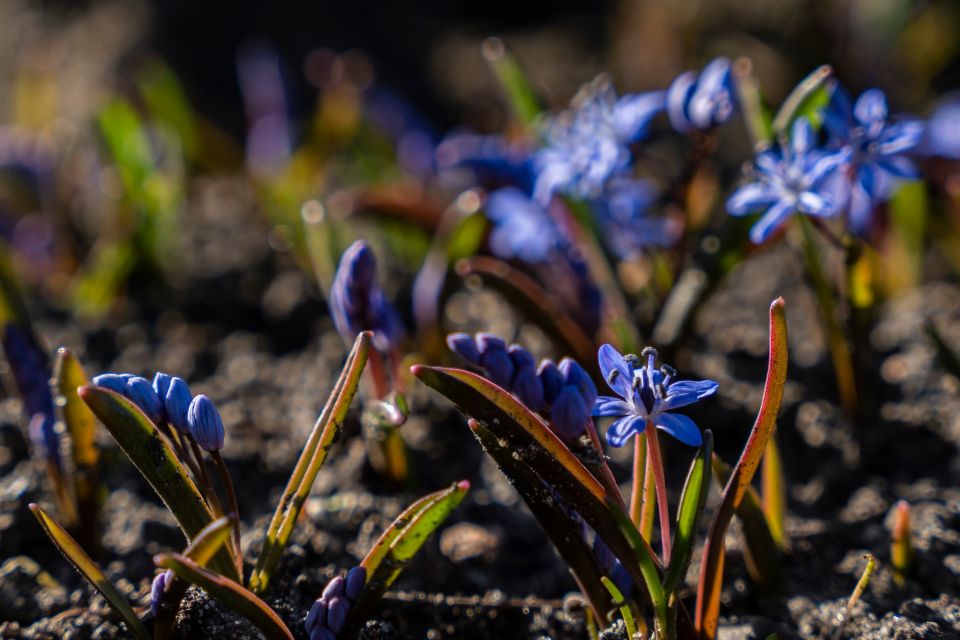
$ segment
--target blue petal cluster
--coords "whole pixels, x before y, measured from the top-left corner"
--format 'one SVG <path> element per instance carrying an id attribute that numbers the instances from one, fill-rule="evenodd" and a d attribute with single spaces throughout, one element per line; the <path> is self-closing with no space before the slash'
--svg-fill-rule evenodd
<path id="1" fill-rule="evenodd" d="M 206 395 L 200 394 L 193 398 L 189 406 L 187 415 L 190 434 L 200 447 L 207 451 L 218 451 L 223 448 L 225 435 L 224 426 L 219 412 L 213 403 Z"/>
<path id="2" fill-rule="evenodd" d="M 194 398 L 185 381 L 180 378 L 159 371 L 151 384 L 144 378 L 127 373 L 118 374 L 112 373 L 98 375 L 91 380 L 96 386 L 114 391 L 132 401 L 156 424 L 167 422 L 182 435 L 190 435 L 191 430 L 188 418 L 188 410 Z"/>
<path id="3" fill-rule="evenodd" d="M 828 217 L 836 214 L 843 202 L 843 196 L 837 194 L 837 184 L 830 179 L 837 175 L 837 170 L 850 160 L 851 152 L 847 147 L 829 151 L 817 147 L 814 132 L 805 117 L 798 117 L 793 124 L 789 141 L 782 141 L 777 148 L 761 152 L 756 156 L 754 180 L 742 186 L 733 193 L 726 204 L 729 213 L 736 217 L 763 210 L 762 216 L 749 232 L 753 243 L 762 243 L 795 212 L 821 217 Z"/>
<path id="4" fill-rule="evenodd" d="M 543 131 L 545 146 L 534 155 L 533 162 L 537 175 L 534 187 L 534 198 L 546 204 L 554 192 L 560 191 L 582 199 L 591 200 L 602 197 L 606 182 L 614 176 L 623 174 L 633 163 L 629 145 L 647 136 L 651 120 L 665 106 L 665 96 L 663 91 L 626 95 L 618 99 L 609 82 L 601 81 L 588 86 L 575 99 L 571 109 L 547 121 Z"/>
<path id="5" fill-rule="evenodd" d="M 919 177 L 920 171 L 906 155 L 920 144 L 924 131 L 924 123 L 918 119 L 902 118 L 892 123 L 888 117 L 888 106 L 884 93 L 878 89 L 866 90 L 853 104 L 845 89 L 838 84 L 833 84 L 831 91 L 831 99 L 824 113 L 824 126 L 832 138 L 832 144 L 849 150 L 851 179 L 848 194 L 849 223 L 853 232 L 862 233 L 867 230 L 873 208 L 891 197 L 897 179 L 910 179 Z"/>
<path id="6" fill-rule="evenodd" d="M 385 297 L 376 281 L 377 267 L 375 254 L 363 240 L 356 240 L 342 255 L 330 292 L 330 309 L 336 327 L 345 340 L 352 342 L 361 331 L 369 330 L 374 332 L 373 345 L 381 351 L 387 352 L 394 346 L 402 331 L 398 313 Z"/>
<path id="7" fill-rule="evenodd" d="M 597 398 L 592 412 L 593 416 L 614 416 L 618 418 L 611 426 L 607 433 L 607 441 L 611 446 L 619 447 L 625 444 L 630 436 L 644 432 L 649 424 L 668 433 L 685 444 L 699 447 L 702 443 L 702 435 L 696 424 L 686 416 L 668 412 L 694 403 L 715 393 L 719 385 L 711 380 L 695 381 L 674 381 L 676 371 L 665 365 L 656 369 L 657 351 L 649 347 L 644 350 L 642 356 L 646 358 L 645 365 L 634 355 L 625 357 L 609 344 L 605 344 L 599 349 L 598 358 L 601 371 L 607 383 L 620 397 L 601 396 Z"/>
<path id="8" fill-rule="evenodd" d="M 359 566 L 349 570 L 345 577 L 337 576 L 330 581 L 323 591 L 321 597 L 314 602 L 305 621 L 305 628 L 310 640 L 335 640 L 345 622 L 350 609 L 360 594 L 367 578 L 365 567 Z"/>
<path id="9" fill-rule="evenodd" d="M 483 369 L 486 376 L 494 383 L 513 394 L 528 408 L 549 418 L 549 426 L 561 439 L 574 440 L 584 433 L 585 425 L 597 395 L 597 390 L 590 376 L 580 365 L 570 358 L 564 358 L 559 365 L 548 359 L 542 360 L 538 368 L 531 353 L 516 343 L 508 347 L 503 339 L 489 333 L 478 333 L 475 338 L 465 333 L 454 333 L 447 336 L 448 347 L 467 361 Z"/>
<path id="10" fill-rule="evenodd" d="M 667 93 L 667 113 L 671 123 L 676 131 L 686 134 L 696 131 L 707 131 L 729 120 L 736 108 L 736 96 L 729 58 L 720 57 L 708 64 L 699 75 L 692 71 L 686 72 L 677 77 L 671 85 Z"/>

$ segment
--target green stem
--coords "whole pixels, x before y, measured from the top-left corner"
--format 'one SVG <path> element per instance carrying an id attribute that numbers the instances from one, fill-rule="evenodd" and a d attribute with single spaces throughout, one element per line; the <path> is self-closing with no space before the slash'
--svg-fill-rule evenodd
<path id="1" fill-rule="evenodd" d="M 230 475 L 223 459 L 219 451 L 214 450 L 210 452 L 220 474 L 222 482 L 226 490 L 227 494 L 228 502 L 233 522 L 233 535 L 234 545 L 236 549 L 235 560 L 238 573 L 242 582 L 243 574 L 243 563 L 241 542 L 239 524 L 239 512 L 238 503 L 234 487 Z"/>
<path id="2" fill-rule="evenodd" d="M 801 230 L 804 242 L 804 251 L 808 272 L 812 281 L 819 305 L 823 326 L 837 381 L 841 404 L 848 418 L 855 419 L 858 412 L 858 403 L 852 353 L 844 331 L 837 317 L 836 307 L 833 294 L 822 269 L 811 223 L 803 214 L 795 216 Z"/>

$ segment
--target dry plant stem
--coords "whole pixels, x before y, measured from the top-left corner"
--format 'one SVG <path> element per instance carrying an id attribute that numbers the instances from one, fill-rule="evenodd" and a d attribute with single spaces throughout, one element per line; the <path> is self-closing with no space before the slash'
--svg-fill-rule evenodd
<path id="1" fill-rule="evenodd" d="M 606 461 L 599 436 L 592 418 L 588 418 L 585 427 L 585 429 L 600 460 L 600 480 L 609 495 L 615 500 L 626 510 L 626 505 L 624 502 L 615 478 Z"/>
<path id="2" fill-rule="evenodd" d="M 238 504 L 234 487 L 226 465 L 219 451 L 211 451 L 210 454 L 214 461 L 221 476 L 221 479 L 227 493 L 229 508 L 232 514 L 233 524 L 233 539 L 236 549 L 235 560 L 237 567 L 238 573 L 242 581 L 243 573 L 243 564 L 239 525 L 239 513 Z"/>
<path id="3" fill-rule="evenodd" d="M 671 536 L 668 505 L 665 481 L 665 475 L 655 426 L 649 425 L 646 431 L 647 437 L 648 459 L 650 460 L 653 471 L 657 499 L 661 537 L 663 564 L 669 566 L 670 558 Z"/>

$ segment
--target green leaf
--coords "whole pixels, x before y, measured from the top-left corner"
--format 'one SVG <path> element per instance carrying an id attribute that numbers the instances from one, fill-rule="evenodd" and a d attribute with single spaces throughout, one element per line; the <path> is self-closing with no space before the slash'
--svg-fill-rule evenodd
<path id="1" fill-rule="evenodd" d="M 463 370 L 418 365 L 411 368 L 413 375 L 451 400 L 462 413 L 474 419 L 487 430 L 510 455 L 529 468 L 534 475 L 554 489 L 562 499 L 581 515 L 606 543 L 638 584 L 646 583 L 642 571 L 633 560 L 636 551 L 624 536 L 611 511 L 619 511 L 629 523 L 629 517 L 618 503 L 619 496 L 609 496 L 603 486 L 563 443 L 553 434 L 542 420 L 504 390 L 478 375 Z M 637 536 L 646 554 L 654 557 L 647 543 Z"/>
<path id="2" fill-rule="evenodd" d="M 528 466 L 514 458 L 510 449 L 500 445 L 496 437 L 475 420 L 471 419 L 468 425 L 486 453 L 490 455 L 520 495 L 571 571 L 598 618 L 602 620 L 613 605 L 602 583 L 603 574 L 591 549 L 581 535 L 581 522 L 572 517 L 569 509 L 564 509 L 553 495 L 544 491 L 543 482 Z"/>
<path id="3" fill-rule="evenodd" d="M 77 357 L 67 347 L 62 347 L 58 350 L 53 372 L 53 389 L 62 418 L 71 440 L 73 462 L 80 467 L 94 467 L 99 459 L 99 451 L 95 444 L 96 418 L 92 412 L 77 394 L 77 388 L 91 384 Z"/>
<path id="4" fill-rule="evenodd" d="M 383 594 L 397 578 L 411 558 L 415 555 L 430 536 L 462 501 L 470 487 L 470 483 L 464 479 L 445 489 L 428 495 L 416 501 L 400 514 L 375 543 L 361 564 L 367 571 L 367 579 L 361 592 L 351 608 L 341 634 L 345 638 L 354 637 L 362 624 L 376 609 Z"/>
<path id="5" fill-rule="evenodd" d="M 762 99 L 757 78 L 753 73 L 752 62 L 747 58 L 739 58 L 734 62 L 733 71 L 738 99 L 746 126 L 748 132 L 755 148 L 765 148 L 772 142 L 772 126 L 768 112 Z"/>
<path id="6" fill-rule="evenodd" d="M 750 577 L 758 584 L 767 589 L 776 586 L 779 570 L 779 549 L 762 508 L 760 496 L 752 486 L 748 486 L 741 502 L 735 512 L 741 523 L 744 542 L 743 547 L 743 555 Z M 714 476 L 721 487 L 728 482 L 731 471 L 730 467 L 715 454 L 712 463 Z"/>
<path id="7" fill-rule="evenodd" d="M 31 503 L 29 507 L 53 543 L 81 575 L 85 577 L 91 584 L 107 601 L 116 612 L 123 618 L 132 634 L 139 640 L 151 640 L 151 636 L 125 598 L 107 578 L 99 567 L 64 529 L 37 504 Z"/>
<path id="8" fill-rule="evenodd" d="M 775 437 L 771 437 L 767 445 L 763 459 L 761 472 L 762 502 L 762 508 L 770 533 L 778 548 L 782 549 L 786 547 L 787 541 L 784 523 L 786 512 L 786 501 L 787 487 L 780 452 Z"/>
<path id="9" fill-rule="evenodd" d="M 619 607 L 620 612 L 626 628 L 627 638 L 633 638 L 637 637 L 637 633 L 636 616 L 630 602 L 625 598 L 617 586 L 608 578 L 605 576 L 601 578 L 603 586 L 607 589 L 614 601 L 615 605 Z"/>
<path id="10" fill-rule="evenodd" d="M 268 640 L 293 640 L 294 636 L 277 614 L 264 602 L 251 592 L 233 580 L 208 571 L 192 560 L 181 554 L 160 554 L 154 557 L 155 564 L 160 568 L 172 570 L 177 577 L 201 588 L 220 603 L 245 617 L 259 629 Z"/>
<path id="11" fill-rule="evenodd" d="M 483 44 L 483 56 L 490 64 L 507 100 L 508 104 L 520 122 L 526 125 L 532 125 L 540 111 L 540 107 L 526 76 L 514 57 L 507 51 L 503 41 L 494 37 L 486 40 Z"/>
<path id="12" fill-rule="evenodd" d="M 772 125 L 773 134 L 778 135 L 787 132 L 795 119 L 802 115 L 809 118 L 825 106 L 829 98 L 825 84 L 833 75 L 833 69 L 828 65 L 823 65 L 815 70 L 800 82 L 787 97 L 774 118 Z M 810 122 L 812 126 L 819 126 L 819 114 L 815 120 Z"/>
<path id="13" fill-rule="evenodd" d="M 356 338 L 340 376 L 310 434 L 278 504 L 267 530 L 264 543 L 249 581 L 249 586 L 254 592 L 263 593 L 269 584 L 270 575 L 281 555 L 320 469 L 325 461 L 330 449 L 339 436 L 341 427 L 351 403 L 356 393 L 369 351 L 372 337 L 372 332 L 361 332 Z"/>
<path id="14" fill-rule="evenodd" d="M 146 415 L 133 403 L 124 397 L 109 390 L 93 386 L 84 386 L 79 389 L 78 394 L 100 420 L 123 451 L 153 488 L 175 518 L 190 542 L 214 519 L 195 485 L 167 442 Z M 212 566 L 219 572 L 232 578 L 238 578 L 235 566 L 226 550 L 222 550 L 215 559 Z"/>
<path id="15" fill-rule="evenodd" d="M 332 285 L 336 269 L 337 257 L 339 253 L 337 239 L 336 226 L 321 203 L 316 200 L 310 200 L 304 204 L 301 210 L 301 217 L 304 227 L 306 247 L 319 287 L 322 296 L 326 296 Z"/>
<path id="16" fill-rule="evenodd" d="M 487 285 L 505 297 L 510 304 L 541 329 L 565 351 L 569 353 L 579 361 L 587 364 L 588 369 L 596 373 L 596 351 L 593 341 L 567 312 L 533 279 L 502 261 L 487 256 L 478 256 L 459 261 L 456 265 L 457 274 L 462 278 L 477 276 Z"/>
<path id="17" fill-rule="evenodd" d="M 787 345 L 787 330 L 783 299 L 779 298 L 771 304 L 769 312 L 769 347 L 768 368 L 760 410 L 739 460 L 723 492 L 721 500 L 710 526 L 702 557 L 696 607 L 695 624 L 700 640 L 711 640 L 715 637 L 718 623 L 724 559 L 723 540 L 731 520 L 753 478 L 767 444 L 774 430 L 783 395 L 786 378 L 788 356 Z"/>
<path id="18" fill-rule="evenodd" d="M 712 431 L 706 430 L 703 434 L 703 443 L 696 457 L 692 463 L 681 495 L 676 528 L 672 545 L 671 560 L 664 579 L 664 590 L 667 594 L 668 602 L 672 605 L 678 596 L 678 589 L 685 578 L 692 554 L 696 535 L 710 486 L 707 465 L 712 456 L 713 444 Z"/>

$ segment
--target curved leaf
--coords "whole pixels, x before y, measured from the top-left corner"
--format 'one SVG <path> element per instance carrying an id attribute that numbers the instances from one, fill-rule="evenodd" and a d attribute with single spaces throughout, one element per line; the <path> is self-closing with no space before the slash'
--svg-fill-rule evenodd
<path id="1" fill-rule="evenodd" d="M 688 566 L 693 553 L 696 530 L 700 522 L 710 485 L 707 465 L 712 456 L 713 439 L 711 430 L 704 430 L 703 435 L 703 443 L 690 468 L 681 497 L 678 512 L 677 525 L 672 545 L 671 559 L 664 581 L 664 590 L 671 605 L 677 596 L 678 588 L 686 576 Z"/>
<path id="2" fill-rule="evenodd" d="M 214 519 L 195 485 L 166 441 L 146 415 L 133 403 L 124 397 L 110 390 L 88 385 L 80 388 L 78 392 L 80 397 L 100 420 L 123 451 L 153 488 L 175 518 L 190 542 Z M 232 578 L 238 578 L 237 571 L 226 550 L 222 550 L 213 561 L 213 567 L 219 572 Z"/>
<path id="3" fill-rule="evenodd" d="M 123 618 L 131 632 L 139 640 L 148 640 L 152 638 L 126 599 L 107 578 L 99 567 L 64 529 L 37 504 L 31 503 L 29 507 L 53 543 L 74 567 L 108 602 L 115 611 Z"/>
<path id="4" fill-rule="evenodd" d="M 264 543 L 249 581 L 250 588 L 257 593 L 263 593 L 267 587 L 271 573 L 279 559 L 317 476 L 333 444 L 338 438 L 343 421 L 354 397 L 367 359 L 372 337 L 372 332 L 361 332 L 356 338 L 340 376 L 311 432 L 283 493 L 266 532 Z"/>
<path id="5" fill-rule="evenodd" d="M 696 607 L 695 624 L 701 640 L 711 640 L 715 637 L 719 614 L 719 600 L 722 581 L 724 553 L 723 540 L 735 510 L 740 503 L 758 467 L 767 443 L 775 429 L 777 416 L 781 404 L 786 377 L 788 356 L 787 345 L 787 330 L 783 299 L 779 298 L 771 304 L 769 312 L 769 348 L 768 367 L 761 406 L 742 454 L 725 488 L 718 508 L 711 523 L 703 552 Z"/>
<path id="6" fill-rule="evenodd" d="M 833 74 L 833 68 L 828 65 L 822 65 L 813 71 L 794 88 L 784 101 L 773 120 L 772 127 L 774 135 L 787 131 L 796 117 L 800 115 L 811 102 L 823 98 L 817 94 Z"/>
<path id="7" fill-rule="evenodd" d="M 416 501 L 400 514 L 380 537 L 361 563 L 367 573 L 367 579 L 360 594 L 351 608 L 341 634 L 345 638 L 353 637 L 363 622 L 369 617 L 384 593 L 396 579 L 410 560 L 433 533 L 462 501 L 470 487 L 470 482 L 463 480 L 452 485 L 446 489 L 430 494 Z"/>
<path id="8" fill-rule="evenodd" d="M 223 576 L 215 574 L 203 568 L 197 563 L 181 554 L 160 554 L 154 557 L 155 564 L 160 568 L 172 570 L 177 577 L 201 588 L 216 600 L 245 617 L 259 629 L 268 640 L 293 640 L 294 636 L 277 614 L 264 602 L 240 584 Z"/>

